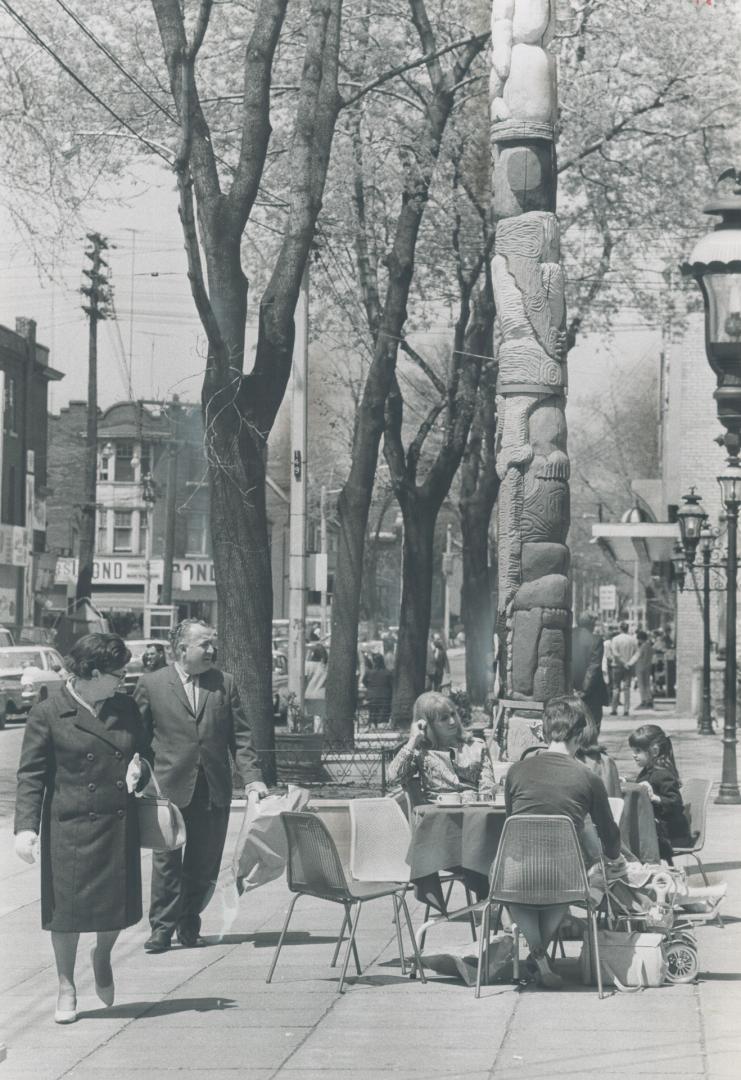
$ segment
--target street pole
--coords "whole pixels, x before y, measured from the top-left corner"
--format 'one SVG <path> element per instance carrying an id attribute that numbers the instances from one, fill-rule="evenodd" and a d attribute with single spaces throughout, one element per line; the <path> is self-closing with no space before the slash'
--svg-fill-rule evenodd
<path id="1" fill-rule="evenodd" d="M 288 692 L 293 694 L 299 717 L 303 716 L 305 692 L 306 552 L 306 480 L 307 414 L 309 265 L 307 261 L 302 280 L 295 316 L 295 334 L 292 367 L 291 417 L 291 469 L 289 532 L 289 631 L 288 654 Z"/>
<path id="2" fill-rule="evenodd" d="M 173 565 L 175 550 L 176 500 L 178 453 L 178 434 L 179 404 L 173 401 L 171 405 L 172 434 L 168 449 L 168 462 L 166 488 L 164 549 L 163 554 L 163 578 L 161 596 L 161 604 L 166 605 L 172 605 Z"/>
<path id="3" fill-rule="evenodd" d="M 86 430 L 86 444 L 84 474 L 84 491 L 79 534 L 79 558 L 75 600 L 75 608 L 84 599 L 91 600 L 93 567 L 95 548 L 98 418 L 97 371 L 97 330 L 98 322 L 108 317 L 106 307 L 110 294 L 103 270 L 107 265 L 101 253 L 108 248 L 107 240 L 96 232 L 86 236 L 93 247 L 84 254 L 91 262 L 91 268 L 82 272 L 90 281 L 89 286 L 83 286 L 80 291 L 88 298 L 89 304 L 82 306 L 89 319 L 88 338 L 88 384 Z"/>
<path id="4" fill-rule="evenodd" d="M 719 794 L 714 801 L 720 804 L 740 804 L 741 800 L 737 777 L 736 748 L 736 690 L 737 670 L 736 647 L 737 571 L 737 532 L 739 503 L 735 501 L 726 501 L 727 521 L 727 579 L 726 602 L 726 651 L 725 674 L 725 714 L 724 719 L 722 773 Z"/>
<path id="5" fill-rule="evenodd" d="M 702 548 L 703 562 L 703 680 L 702 707 L 699 730 L 700 735 L 714 735 L 711 707 L 711 677 L 710 654 L 711 647 L 710 628 L 710 563 L 711 555 L 710 546 L 706 544 Z"/>
<path id="6" fill-rule="evenodd" d="M 327 555 L 327 529 L 326 510 L 327 488 L 323 483 L 320 493 L 320 550 L 323 555 Z M 325 586 L 321 592 L 321 633 L 323 639 L 326 636 L 327 630 L 327 602 L 326 575 L 324 581 Z"/>
<path id="7" fill-rule="evenodd" d="M 452 526 L 448 522 L 446 530 L 446 554 L 448 558 L 446 561 L 446 566 L 444 600 L 444 625 L 443 630 L 444 642 L 446 649 L 450 641 L 450 579 L 451 569 L 450 556 L 452 553 Z"/>

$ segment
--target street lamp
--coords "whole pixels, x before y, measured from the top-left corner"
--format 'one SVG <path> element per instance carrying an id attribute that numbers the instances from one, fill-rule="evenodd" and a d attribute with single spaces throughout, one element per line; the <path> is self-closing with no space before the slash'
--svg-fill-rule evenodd
<path id="1" fill-rule="evenodd" d="M 700 539 L 702 530 L 707 520 L 707 515 L 701 505 L 701 500 L 694 487 L 691 487 L 689 493 L 682 496 L 684 504 L 677 512 L 677 517 L 680 530 L 681 540 L 687 564 L 693 566 L 696 552 Z"/>
<path id="2" fill-rule="evenodd" d="M 715 538 L 713 531 L 706 522 L 702 528 L 700 536 L 700 549 L 702 554 L 703 576 L 703 679 L 702 708 L 698 732 L 702 735 L 713 735 L 714 731 L 711 707 L 711 677 L 710 654 L 711 645 L 710 630 L 710 564 Z"/>
<path id="3" fill-rule="evenodd" d="M 682 496 L 684 504 L 677 513 L 682 544 L 677 546 L 672 560 L 680 591 L 684 590 L 685 574 L 683 562 L 692 570 L 698 547 L 702 555 L 703 577 L 703 594 L 701 608 L 703 627 L 702 703 L 698 733 L 704 735 L 714 735 L 711 705 L 711 671 L 710 656 L 711 648 L 710 625 L 710 564 L 715 538 L 713 531 L 708 524 L 707 515 L 701 505 L 700 497 L 693 486 L 687 495 Z"/>
<path id="4" fill-rule="evenodd" d="M 680 267 L 682 273 L 696 281 L 702 293 L 705 311 L 706 351 L 710 365 L 717 378 L 715 396 L 719 419 L 726 430 L 723 439 L 729 454 L 728 467 L 718 479 L 728 518 L 728 558 L 727 563 L 725 705 L 722 776 L 717 803 L 741 804 L 736 765 L 736 687 L 737 669 L 736 644 L 737 534 L 738 510 L 741 501 L 741 465 L 738 457 L 741 446 L 741 173 L 735 169 L 726 169 L 719 178 L 719 184 L 728 179 L 735 181 L 733 195 L 716 195 L 704 208 L 704 212 L 722 217 L 713 231 L 700 239 L 687 262 Z"/>

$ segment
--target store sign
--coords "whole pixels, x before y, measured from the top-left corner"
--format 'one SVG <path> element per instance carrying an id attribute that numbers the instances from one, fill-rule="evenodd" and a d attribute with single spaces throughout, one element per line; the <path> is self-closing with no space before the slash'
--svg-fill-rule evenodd
<path id="1" fill-rule="evenodd" d="M 617 608 L 617 590 L 615 585 L 599 586 L 599 603 L 601 611 L 615 611 Z"/>
<path id="2" fill-rule="evenodd" d="M 98 557 L 93 562 L 93 581 L 96 586 L 145 584 L 148 580 L 146 559 L 135 557 Z M 181 582 L 189 577 L 191 587 L 215 585 L 214 563 L 210 559 L 173 561 L 173 573 L 180 576 Z M 68 584 L 76 582 L 78 570 L 78 559 L 58 558 L 55 576 L 55 584 Z M 152 559 L 149 566 L 149 582 L 161 584 L 163 579 L 163 559 Z"/>
<path id="3" fill-rule="evenodd" d="M 23 567 L 29 565 L 30 553 L 29 533 L 24 527 L 13 525 L 0 525 L 0 564 Z"/>

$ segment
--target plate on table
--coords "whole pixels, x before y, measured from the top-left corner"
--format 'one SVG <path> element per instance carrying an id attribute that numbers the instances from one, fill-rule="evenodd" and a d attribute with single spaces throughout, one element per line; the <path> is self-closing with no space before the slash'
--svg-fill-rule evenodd
<path id="1" fill-rule="evenodd" d="M 462 805 L 467 806 L 495 808 L 499 805 L 504 805 L 503 803 L 499 804 L 491 800 L 474 800 Z"/>

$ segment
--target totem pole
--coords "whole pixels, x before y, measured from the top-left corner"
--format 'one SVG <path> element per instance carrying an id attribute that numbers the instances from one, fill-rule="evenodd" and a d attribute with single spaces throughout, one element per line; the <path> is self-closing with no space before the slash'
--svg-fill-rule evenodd
<path id="1" fill-rule="evenodd" d="M 496 238 L 492 269 L 500 337 L 497 395 L 499 496 L 497 522 L 499 578 L 498 632 L 501 658 L 502 700 L 506 707 L 502 728 L 509 756 L 514 758 L 524 736 L 523 721 L 536 733 L 543 701 L 566 690 L 570 635 L 569 551 L 565 543 L 569 527 L 569 468 L 565 406 L 567 383 L 564 286 L 556 213 L 556 162 L 554 132 L 557 110 L 556 61 L 546 48 L 554 32 L 556 0 L 493 0 L 492 22 L 491 125 Z"/>

